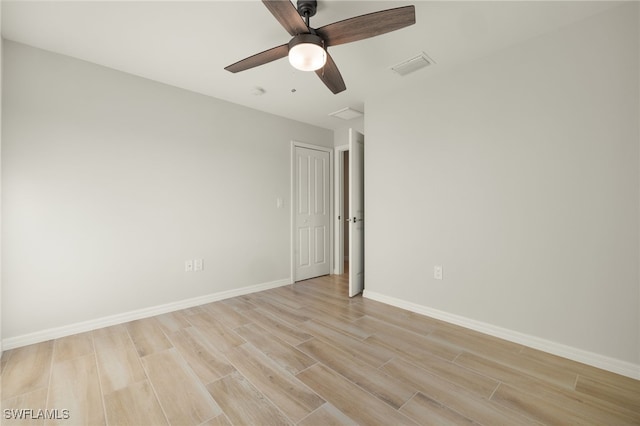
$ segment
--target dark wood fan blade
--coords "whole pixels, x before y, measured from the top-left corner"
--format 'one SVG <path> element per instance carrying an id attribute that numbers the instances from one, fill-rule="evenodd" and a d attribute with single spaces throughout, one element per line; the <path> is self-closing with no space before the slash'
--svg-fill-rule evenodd
<path id="1" fill-rule="evenodd" d="M 267 50 L 244 59 L 226 67 L 225 70 L 235 73 L 259 66 L 284 57 L 288 55 L 288 44 L 283 44 L 283 45 Z"/>
<path id="2" fill-rule="evenodd" d="M 309 30 L 303 19 L 298 12 L 295 6 L 288 0 L 262 0 L 264 4 L 290 35 L 294 36 L 300 34 L 309 33 Z"/>
<path id="3" fill-rule="evenodd" d="M 337 67 L 335 63 L 329 53 L 327 51 L 327 60 L 325 66 L 315 72 L 327 87 L 335 94 L 339 93 L 347 89 L 340 72 Z"/>
<path id="4" fill-rule="evenodd" d="M 403 7 L 385 10 L 359 16 L 330 24 L 316 30 L 317 34 L 324 39 L 326 46 L 333 46 L 352 42 L 373 37 L 409 26 L 416 23 L 415 14 L 415 7 L 412 5 Z"/>

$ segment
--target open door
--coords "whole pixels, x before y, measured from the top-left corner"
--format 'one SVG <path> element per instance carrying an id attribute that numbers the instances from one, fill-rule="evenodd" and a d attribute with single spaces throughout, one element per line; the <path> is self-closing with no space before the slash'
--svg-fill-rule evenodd
<path id="1" fill-rule="evenodd" d="M 352 297 L 362 292 L 364 288 L 364 135 L 350 128 L 349 135 L 349 209 L 350 217 L 348 218 L 349 228 L 349 296 Z"/>

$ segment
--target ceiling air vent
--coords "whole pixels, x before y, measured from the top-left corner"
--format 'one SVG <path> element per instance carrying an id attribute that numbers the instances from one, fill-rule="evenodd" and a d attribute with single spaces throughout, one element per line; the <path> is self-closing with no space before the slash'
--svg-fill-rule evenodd
<path id="1" fill-rule="evenodd" d="M 417 56 L 404 61 L 390 68 L 393 70 L 393 71 L 402 76 L 404 76 L 408 74 L 430 65 L 435 62 L 431 59 L 430 59 L 424 52 Z"/>
<path id="2" fill-rule="evenodd" d="M 363 113 L 354 109 L 347 107 L 329 114 L 329 116 L 331 116 L 345 120 L 350 120 L 358 117 L 363 116 Z"/>

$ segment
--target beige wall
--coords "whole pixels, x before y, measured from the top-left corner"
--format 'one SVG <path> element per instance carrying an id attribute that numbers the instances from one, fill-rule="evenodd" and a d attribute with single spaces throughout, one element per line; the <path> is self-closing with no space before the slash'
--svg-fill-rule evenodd
<path id="1" fill-rule="evenodd" d="M 365 190 L 367 218 L 366 250 L 366 291 L 479 323 L 491 325 L 557 348 L 617 362 L 640 375 L 640 310 L 639 237 L 640 227 L 639 70 L 638 3 L 629 3 L 600 15 L 479 60 L 447 74 L 426 79 L 405 91 L 371 98 L 366 104 Z M 433 280 L 433 265 L 444 265 L 444 281 Z"/>
<path id="2" fill-rule="evenodd" d="M 5 41 L 2 160 L 3 244 L 3 339 L 7 339 L 201 296 L 290 278 L 290 149 L 292 140 L 332 147 L 333 132 L 239 106 L 60 55 Z M 185 259 L 204 258 L 204 272 L 184 272 Z M 277 208 L 276 199 L 285 199 L 284 208 Z"/>

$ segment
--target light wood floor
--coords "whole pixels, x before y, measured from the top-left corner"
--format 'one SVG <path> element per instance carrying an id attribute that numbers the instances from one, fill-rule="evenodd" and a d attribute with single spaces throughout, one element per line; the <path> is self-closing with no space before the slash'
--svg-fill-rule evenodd
<path id="1" fill-rule="evenodd" d="M 345 276 L 330 276 L 51 341 L 7 351 L 2 358 L 2 425 L 46 423 L 7 420 L 5 408 L 69 410 L 70 419 L 57 422 L 66 425 L 226 425 L 233 424 L 264 425 L 285 424 L 316 425 L 346 424 L 381 425 L 417 424 L 428 425 L 455 424 L 511 425 L 530 424 L 566 424 L 640 425 L 640 382 L 359 297 L 348 299 Z"/>

